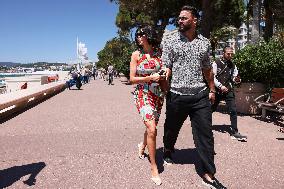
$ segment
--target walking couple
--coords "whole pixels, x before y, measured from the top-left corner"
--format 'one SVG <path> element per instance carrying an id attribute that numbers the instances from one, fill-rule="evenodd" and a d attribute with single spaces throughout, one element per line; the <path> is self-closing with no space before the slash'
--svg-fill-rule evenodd
<path id="1" fill-rule="evenodd" d="M 181 10 L 178 19 L 179 30 L 163 41 L 163 53 L 159 49 L 159 45 L 157 41 L 157 35 L 153 28 L 149 26 L 138 28 L 135 35 L 135 40 L 138 47 L 137 51 L 132 53 L 130 65 L 130 82 L 137 85 L 134 94 L 135 103 L 139 112 L 143 119 L 146 129 L 143 142 L 138 144 L 139 156 L 142 160 L 144 157 L 144 151 L 147 146 L 151 165 L 151 179 L 157 185 L 161 185 L 162 181 L 159 175 L 156 160 L 156 144 L 157 126 L 163 103 L 164 95 L 164 91 L 161 87 L 161 83 L 167 82 L 170 83 L 166 99 L 166 118 L 164 128 L 164 155 L 163 157 L 165 165 L 174 163 L 171 156 L 181 127 L 188 116 L 190 116 L 194 142 L 196 146 L 197 151 L 201 159 L 203 171 L 203 182 L 207 187 L 222 189 L 226 188 L 214 176 L 216 172 L 214 161 L 214 141 L 212 129 L 212 118 L 211 103 L 214 103 L 215 97 L 215 88 L 212 67 L 209 58 L 209 48 L 210 44 L 209 40 L 202 36 L 197 34 L 196 29 L 199 14 L 196 9 L 190 6 L 184 6 Z M 164 74 L 159 71 L 164 70 Z"/>

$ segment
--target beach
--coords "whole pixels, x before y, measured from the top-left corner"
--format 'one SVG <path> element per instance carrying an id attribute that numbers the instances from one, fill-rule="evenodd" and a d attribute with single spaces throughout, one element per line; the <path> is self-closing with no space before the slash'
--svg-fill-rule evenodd
<path id="1" fill-rule="evenodd" d="M 1 77 L 0 79 L 5 81 L 6 85 L 6 93 L 9 93 L 14 91 L 21 90 L 21 86 L 26 83 L 27 83 L 27 88 L 34 88 L 43 84 L 47 84 L 48 82 L 47 80 L 48 76 L 52 76 L 58 74 L 58 81 L 63 81 L 68 79 L 68 71 L 53 71 L 51 72 L 38 72 L 23 74 L 9 74 L 11 75 L 5 74 L 7 75 L 3 74 L 0 73 Z"/>

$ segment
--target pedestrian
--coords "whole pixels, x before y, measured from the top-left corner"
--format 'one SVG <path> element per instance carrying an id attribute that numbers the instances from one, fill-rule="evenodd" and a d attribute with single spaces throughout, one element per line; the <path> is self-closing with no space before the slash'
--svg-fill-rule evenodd
<path id="1" fill-rule="evenodd" d="M 159 176 L 158 170 L 156 162 L 156 146 L 157 126 L 161 112 L 164 96 L 159 84 L 159 81 L 165 80 L 165 75 L 160 75 L 158 72 L 161 70 L 162 66 L 160 58 L 161 53 L 158 47 L 159 46 L 155 30 L 149 26 L 139 27 L 135 35 L 135 40 L 138 47 L 138 50 L 132 53 L 130 65 L 130 82 L 137 85 L 133 93 L 134 95 L 135 103 L 139 113 L 141 115 L 146 128 L 144 133 L 143 142 L 138 144 L 138 152 L 139 158 L 144 159 L 144 153 L 146 146 L 148 149 L 151 166 L 151 179 L 156 185 L 160 185 L 163 182 Z"/>
<path id="2" fill-rule="evenodd" d="M 194 142 L 198 153 L 201 159 L 203 173 L 202 174 L 203 184 L 211 188 L 223 189 L 225 188 L 215 177 L 216 170 L 214 162 L 214 139 L 212 129 L 212 114 L 210 100 L 212 104 L 215 99 L 215 89 L 212 68 L 209 58 L 209 48 L 210 44 L 209 40 L 201 35 L 198 35 L 196 29 L 199 15 L 195 7 L 188 6 L 183 6 L 178 18 L 179 31 L 173 33 L 164 39 L 163 44 L 162 62 L 166 67 L 166 79 L 170 81 L 170 88 L 167 95 L 166 108 L 166 118 L 164 126 L 164 135 L 163 139 L 164 145 L 163 153 L 164 164 L 167 165 L 173 164 L 172 154 L 174 151 L 174 147 L 180 130 L 185 120 L 189 116 L 191 120 L 191 124 Z"/>
<path id="3" fill-rule="evenodd" d="M 92 71 L 92 75 L 95 81 L 96 77 L 97 71 L 96 63 L 94 61 Z"/>
<path id="4" fill-rule="evenodd" d="M 232 139 L 236 139 L 237 140 L 242 141 L 247 139 L 247 137 L 240 134 L 237 127 L 237 114 L 236 107 L 234 90 L 233 86 L 240 83 L 241 81 L 238 72 L 237 66 L 231 61 L 233 53 L 233 48 L 231 47 L 225 47 L 223 50 L 223 55 L 220 59 L 216 59 L 212 64 L 214 77 L 214 81 L 216 89 L 216 99 L 213 105 L 212 106 L 212 112 L 216 111 L 217 108 L 220 101 L 223 100 L 225 101 L 229 111 L 231 124 L 230 131 L 230 132 Z"/>
<path id="5" fill-rule="evenodd" d="M 83 82 L 84 84 L 88 83 L 88 75 L 87 77 L 88 73 L 87 68 L 84 66 L 81 71 L 81 73 L 83 78 Z"/>
<path id="6" fill-rule="evenodd" d="M 107 69 L 103 68 L 101 70 L 101 78 L 104 80 L 102 81 L 106 81 L 106 70 Z"/>
<path id="7" fill-rule="evenodd" d="M 80 90 L 82 86 L 82 82 L 83 78 L 79 70 L 74 77 L 74 78 L 76 82 L 76 86 L 78 90 Z"/>
<path id="8" fill-rule="evenodd" d="M 72 76 L 72 72 L 71 69 L 68 73 L 67 78 L 66 85 L 68 88 L 70 90 L 72 86 L 72 82 L 73 80 Z"/>
<path id="9" fill-rule="evenodd" d="M 108 85 L 113 85 L 114 73 L 114 67 L 110 64 L 107 69 L 108 75 L 108 82 L 109 80 Z"/>

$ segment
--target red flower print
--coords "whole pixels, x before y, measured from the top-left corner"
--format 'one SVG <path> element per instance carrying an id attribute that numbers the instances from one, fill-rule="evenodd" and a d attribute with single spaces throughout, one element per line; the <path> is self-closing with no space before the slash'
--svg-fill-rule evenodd
<path id="1" fill-rule="evenodd" d="M 152 117 L 152 115 L 148 114 L 146 114 L 146 119 L 151 119 Z"/>

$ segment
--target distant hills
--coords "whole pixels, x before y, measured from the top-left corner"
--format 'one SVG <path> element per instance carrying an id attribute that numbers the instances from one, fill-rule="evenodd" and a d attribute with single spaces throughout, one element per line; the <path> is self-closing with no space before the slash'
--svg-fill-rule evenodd
<path id="1" fill-rule="evenodd" d="M 21 64 L 21 63 L 7 62 L 0 62 L 0 66 L 5 67 L 3 66 L 7 67 L 11 67 L 20 66 Z"/>
<path id="2" fill-rule="evenodd" d="M 26 67 L 41 66 L 49 66 L 64 65 L 68 65 L 65 63 L 56 63 L 40 62 L 32 63 L 24 64 L 20 63 L 8 62 L 0 62 L 0 67 L 15 67 L 19 66 Z"/>

